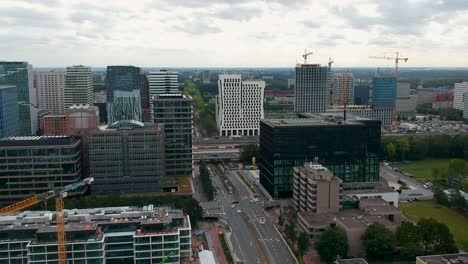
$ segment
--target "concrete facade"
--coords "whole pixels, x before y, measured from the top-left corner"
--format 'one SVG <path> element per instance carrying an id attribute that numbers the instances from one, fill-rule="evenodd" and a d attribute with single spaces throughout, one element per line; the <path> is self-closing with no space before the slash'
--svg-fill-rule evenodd
<path id="1" fill-rule="evenodd" d="M 454 93 L 453 108 L 456 109 L 464 111 L 464 99 L 463 96 L 465 95 L 463 94 L 468 92 L 468 82 L 465 82 L 461 83 L 455 83 L 454 88 Z"/>
<path id="2" fill-rule="evenodd" d="M 64 92 L 65 100 L 65 106 L 66 110 L 75 104 L 84 104 L 93 105 L 93 74 L 91 68 L 85 66 L 79 65 L 77 66 L 66 67 L 65 78 L 65 88 Z"/>
<path id="3" fill-rule="evenodd" d="M 176 94 L 180 93 L 178 86 L 178 72 L 174 72 L 162 70 L 155 72 L 150 72 L 148 77 L 149 81 L 149 93 L 150 99 L 159 95 L 164 94 Z"/>
<path id="4" fill-rule="evenodd" d="M 65 95 L 65 72 L 61 71 L 48 71 L 46 72 L 34 72 L 34 83 L 36 88 L 37 94 L 38 107 L 41 109 L 47 110 L 54 114 L 65 114 L 65 105 L 64 101 Z"/>
<path id="5" fill-rule="evenodd" d="M 354 75 L 351 73 L 335 73 L 334 76 L 333 81 L 332 104 L 344 105 L 345 102 L 348 106 L 354 104 Z"/>
<path id="6" fill-rule="evenodd" d="M 294 92 L 295 96 L 294 111 L 297 112 L 303 112 L 320 113 L 325 111 L 329 105 L 331 98 L 330 99 L 331 85 L 331 68 L 317 64 L 297 64 L 295 70 L 295 83 Z"/>

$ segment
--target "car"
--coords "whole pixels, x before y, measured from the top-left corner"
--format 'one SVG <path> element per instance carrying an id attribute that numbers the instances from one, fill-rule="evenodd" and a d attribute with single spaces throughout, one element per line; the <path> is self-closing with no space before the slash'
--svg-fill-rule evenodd
<path id="1" fill-rule="evenodd" d="M 235 204 L 233 204 L 232 203 L 231 208 L 235 208 Z"/>
<path id="2" fill-rule="evenodd" d="M 236 211 L 239 213 L 243 212 L 239 209 Z"/>

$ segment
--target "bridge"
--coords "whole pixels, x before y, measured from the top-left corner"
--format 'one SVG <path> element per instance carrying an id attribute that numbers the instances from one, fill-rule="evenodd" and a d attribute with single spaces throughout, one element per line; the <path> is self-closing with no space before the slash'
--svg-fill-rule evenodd
<path id="1" fill-rule="evenodd" d="M 228 148 L 212 149 L 214 148 L 198 149 L 194 148 L 193 151 L 193 158 L 195 161 L 206 160 L 239 160 L 240 156 L 240 149 L 234 148 Z"/>

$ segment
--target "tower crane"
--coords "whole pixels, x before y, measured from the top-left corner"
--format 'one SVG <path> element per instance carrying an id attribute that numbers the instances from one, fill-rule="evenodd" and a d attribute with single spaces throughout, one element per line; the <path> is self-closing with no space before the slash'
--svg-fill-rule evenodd
<path id="1" fill-rule="evenodd" d="M 4 207 L 0 209 L 0 216 L 10 215 L 37 204 L 41 202 L 45 202 L 51 198 L 55 198 L 56 212 L 57 235 L 57 239 L 58 253 L 59 264 L 66 264 L 66 242 L 65 238 L 64 207 L 63 198 L 67 197 L 68 192 L 77 190 L 81 187 L 89 185 L 94 181 L 94 177 L 89 177 L 84 179 L 80 182 L 75 183 L 54 189 L 44 193 L 36 195 L 11 205 Z"/>
<path id="2" fill-rule="evenodd" d="M 331 59 L 333 58 L 329 57 L 328 67 L 331 68 L 331 66 L 334 62 L 335 61 Z"/>
<path id="3" fill-rule="evenodd" d="M 307 48 L 306 50 L 305 48 L 304 53 L 302 56 L 304 59 L 304 64 L 307 64 L 307 58 L 308 56 L 313 54 L 313 52 L 307 52 Z"/>
<path id="4" fill-rule="evenodd" d="M 368 58 L 381 59 L 394 60 L 395 62 L 395 73 L 394 73 L 396 78 L 398 78 L 399 68 L 399 61 L 402 61 L 407 62 L 408 60 L 408 58 L 403 58 L 399 56 L 399 52 L 396 52 L 396 53 L 395 57 L 379 56 L 371 56 Z"/>

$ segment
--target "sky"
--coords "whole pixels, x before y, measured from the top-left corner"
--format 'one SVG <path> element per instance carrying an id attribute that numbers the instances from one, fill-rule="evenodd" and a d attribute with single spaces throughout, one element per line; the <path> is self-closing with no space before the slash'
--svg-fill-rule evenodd
<path id="1" fill-rule="evenodd" d="M 301 56 L 306 48 L 313 53 L 308 59 L 309 63 L 326 64 L 331 56 L 336 67 L 393 67 L 393 60 L 368 58 L 372 56 L 394 56 L 396 51 L 410 60 L 400 66 L 413 67 L 468 67 L 468 0 L 330 0 L 326 1 L 304 0 L 97 0 L 2 0 L 0 7 L 0 60 L 16 60 L 27 61 L 35 66 L 50 67 L 82 64 L 96 67 L 110 65 L 132 65 L 146 67 L 292 67 L 303 60 Z"/>

